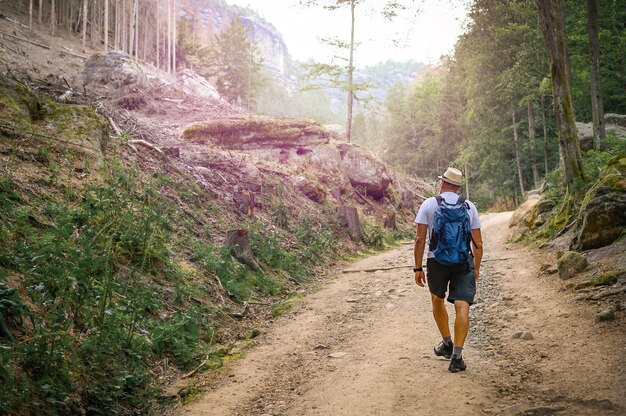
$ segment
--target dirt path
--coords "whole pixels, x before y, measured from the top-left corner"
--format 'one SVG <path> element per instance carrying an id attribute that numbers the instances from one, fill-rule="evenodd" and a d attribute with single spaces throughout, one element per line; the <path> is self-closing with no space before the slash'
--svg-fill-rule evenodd
<path id="1" fill-rule="evenodd" d="M 179 410 L 181 415 L 443 415 L 455 414 L 550 415 L 619 415 L 626 409 L 626 378 L 623 328 L 616 324 L 598 324 L 594 322 L 595 311 L 585 304 L 570 301 L 560 290 L 559 278 L 539 276 L 539 268 L 546 259 L 524 247 L 504 245 L 510 213 L 489 214 L 482 219 L 486 250 L 477 303 L 472 308 L 472 325 L 464 353 L 468 368 L 465 373 L 452 374 L 447 371 L 447 361 L 434 355 L 431 348 L 440 340 L 431 314 L 429 292 L 414 285 L 410 269 L 344 274 L 318 292 L 305 298 L 294 312 L 280 318 L 243 360 L 233 363 L 198 401 Z M 412 264 L 412 245 L 404 245 L 394 250 L 361 260 L 350 268 L 368 268 Z M 529 333 L 524 339 L 515 337 L 518 332 Z"/>

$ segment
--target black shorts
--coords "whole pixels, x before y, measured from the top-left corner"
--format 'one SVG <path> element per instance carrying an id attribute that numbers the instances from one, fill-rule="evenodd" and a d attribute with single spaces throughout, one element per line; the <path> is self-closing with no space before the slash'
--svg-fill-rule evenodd
<path id="1" fill-rule="evenodd" d="M 473 258 L 470 256 L 468 263 L 457 266 L 449 266 L 440 264 L 433 258 L 427 258 L 427 280 L 430 292 L 439 298 L 444 300 L 446 293 L 449 289 L 449 294 L 447 300 L 452 303 L 456 300 L 461 300 L 473 304 L 476 291 L 476 282 L 475 278 Z"/>

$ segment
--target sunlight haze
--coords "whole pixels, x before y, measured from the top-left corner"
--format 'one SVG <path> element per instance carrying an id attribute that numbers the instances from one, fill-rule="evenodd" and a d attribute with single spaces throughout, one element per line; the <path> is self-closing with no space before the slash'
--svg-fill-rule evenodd
<path id="1" fill-rule="evenodd" d="M 467 9 L 463 2 L 430 0 L 416 1 L 410 9 L 403 11 L 391 22 L 384 20 L 378 11 L 387 2 L 380 0 L 370 0 L 358 6 L 355 27 L 355 36 L 360 45 L 355 53 L 356 65 L 373 65 L 390 59 L 400 61 L 413 60 L 426 63 L 436 63 L 441 56 L 450 52 L 462 30 L 463 24 Z M 228 3 L 252 9 L 276 27 L 282 35 L 293 58 L 302 61 L 312 58 L 320 63 L 332 58 L 333 53 L 328 46 L 321 43 L 319 38 L 336 37 L 349 42 L 350 30 L 350 20 L 349 9 L 330 11 L 320 8 L 306 8 L 299 6 L 295 0 L 227 0 Z M 421 12 L 417 10 L 421 3 Z"/>

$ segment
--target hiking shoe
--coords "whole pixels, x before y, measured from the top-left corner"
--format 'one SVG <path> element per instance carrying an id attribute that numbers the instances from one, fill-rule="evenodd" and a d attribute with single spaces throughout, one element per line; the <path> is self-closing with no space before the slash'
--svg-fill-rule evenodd
<path id="1" fill-rule="evenodd" d="M 451 343 L 447 346 L 442 340 L 435 348 L 434 346 L 434 351 L 435 355 L 440 356 L 442 356 L 448 359 L 451 357 L 453 350 L 453 344 Z"/>
<path id="2" fill-rule="evenodd" d="M 461 371 L 465 371 L 467 366 L 466 365 L 462 357 L 460 358 L 451 358 L 448 370 L 451 372 L 455 373 Z"/>

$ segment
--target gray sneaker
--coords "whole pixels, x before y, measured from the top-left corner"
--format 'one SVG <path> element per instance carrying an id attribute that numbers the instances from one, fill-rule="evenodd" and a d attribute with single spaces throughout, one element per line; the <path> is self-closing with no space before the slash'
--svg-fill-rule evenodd
<path id="1" fill-rule="evenodd" d="M 465 371 L 467 366 L 466 365 L 462 357 L 458 358 L 451 358 L 448 370 L 453 373 L 459 372 L 461 371 Z"/>
<path id="2" fill-rule="evenodd" d="M 440 356 L 442 356 L 448 359 L 451 357 L 453 350 L 453 344 L 451 343 L 447 346 L 442 340 L 435 348 L 434 346 L 434 351 L 435 355 Z"/>

